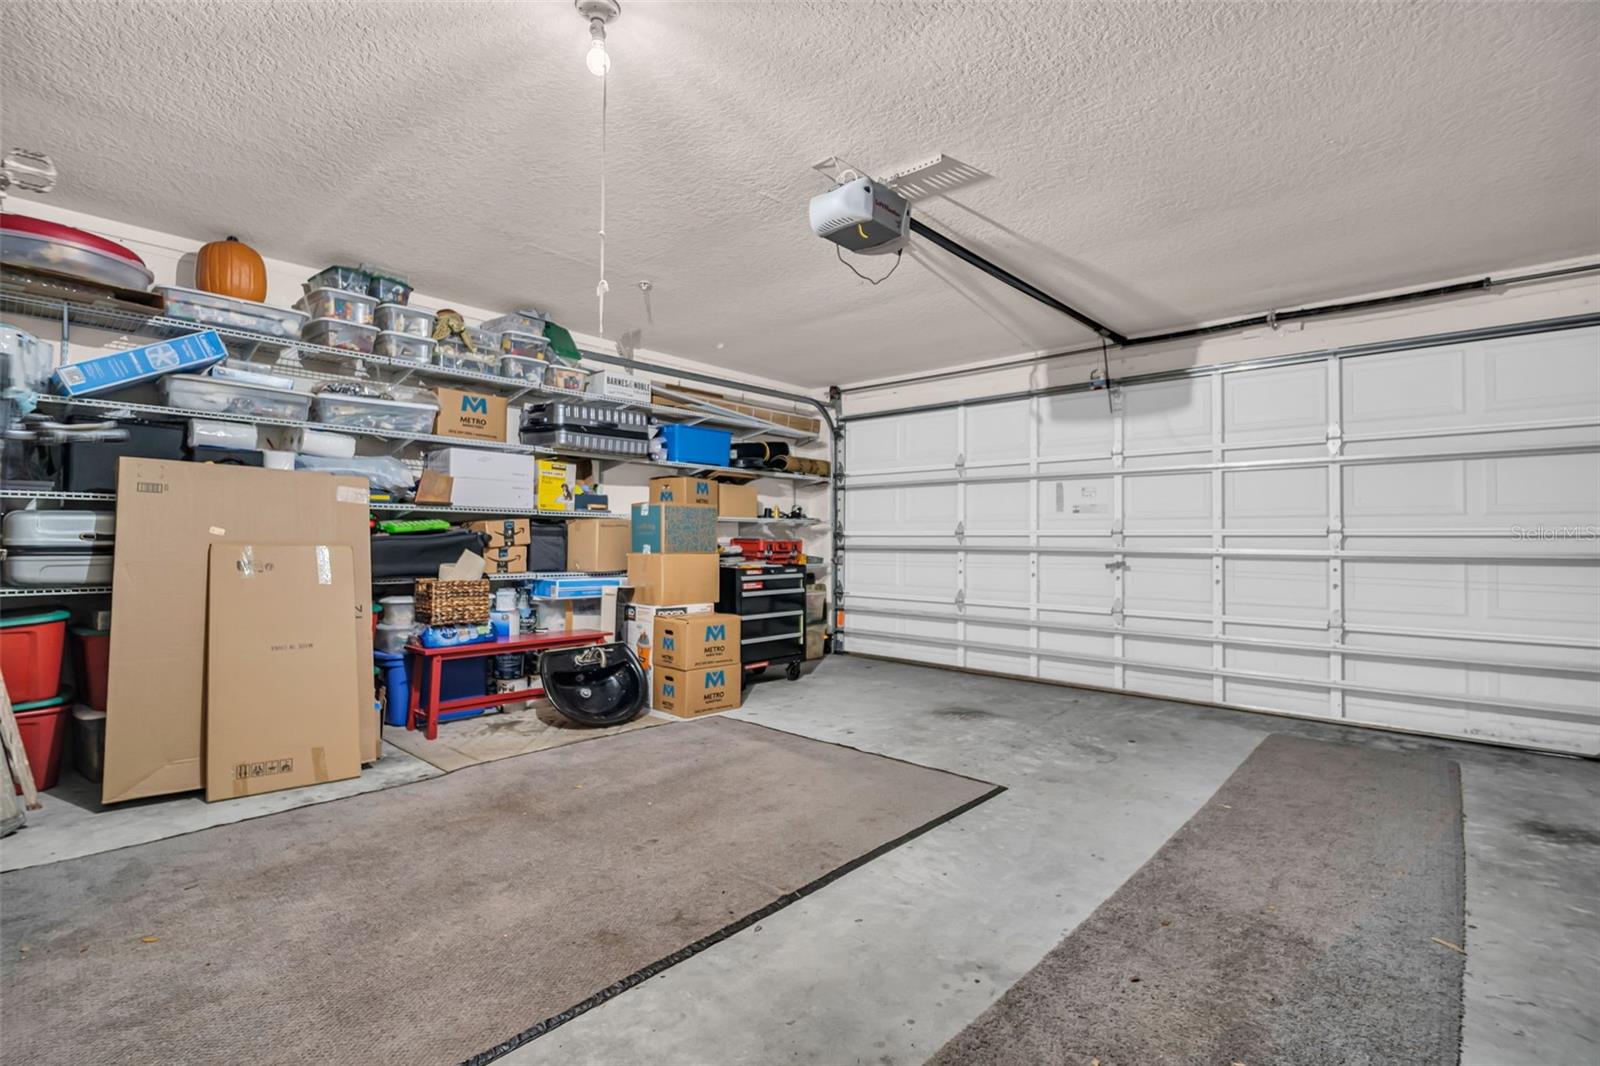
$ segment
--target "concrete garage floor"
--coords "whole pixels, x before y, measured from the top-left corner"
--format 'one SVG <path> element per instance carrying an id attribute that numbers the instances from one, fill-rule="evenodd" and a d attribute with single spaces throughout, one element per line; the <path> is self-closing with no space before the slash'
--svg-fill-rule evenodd
<path id="1" fill-rule="evenodd" d="M 1600 933 L 1594 885 L 1600 882 L 1600 764 L 1168 702 L 973 675 L 844 656 L 797 685 L 779 681 L 757 685 L 736 717 L 1005 784 L 1010 791 L 913 841 L 501 1060 L 526 1066 L 637 1062 L 697 1064 L 919 1064 L 993 1001 L 1120 885 L 1179 828 L 1268 733 L 1277 732 L 1404 750 L 1441 752 L 1462 763 L 1467 859 L 1467 938 L 1463 1062 L 1469 1066 L 1590 1063 L 1600 1055 L 1600 1009 L 1594 992 Z"/>
<path id="2" fill-rule="evenodd" d="M 1467 857 L 1467 944 L 1463 1062 L 1472 1066 L 1591 1063 L 1600 1058 L 1600 1015 L 1595 990 L 1600 926 L 1593 886 L 1600 882 L 1600 764 L 1363 730 L 843 656 L 830 659 L 800 684 L 776 681 L 756 685 L 735 717 L 1004 784 L 1009 791 L 912 841 L 501 1060 L 539 1064 L 918 1064 L 976 1016 L 1102 902 L 1185 822 L 1267 734 L 1277 732 L 1401 750 L 1442 752 L 1462 763 Z M 393 748 L 375 768 L 331 794 L 285 793 L 259 809 L 192 801 L 156 802 L 99 814 L 88 785 L 0 846 L 7 868 L 130 845 L 353 792 L 404 785 L 439 772 Z M 539 1019 L 506 1018 L 506 1037 Z M 355 802 L 383 803 L 377 790 Z"/>

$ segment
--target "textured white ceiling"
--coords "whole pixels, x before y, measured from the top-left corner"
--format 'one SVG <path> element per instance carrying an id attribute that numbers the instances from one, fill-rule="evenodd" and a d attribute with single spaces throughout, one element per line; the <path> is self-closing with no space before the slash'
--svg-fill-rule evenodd
<path id="1" fill-rule="evenodd" d="M 1600 250 L 1600 6 L 1592 4 L 625 3 L 611 34 L 608 337 L 640 328 L 643 346 L 808 385 L 847 382 L 1083 340 L 1084 331 L 934 250 L 923 250 L 877 289 L 855 279 L 807 228 L 806 200 L 825 185 L 809 166 L 832 153 L 881 173 L 943 151 L 994 174 L 994 180 L 920 207 L 922 216 L 1126 333 L 1579 255 Z M 594 331 L 600 84 L 582 65 L 587 30 L 569 3 L 117 3 L 12 0 L 0 6 L 4 143 L 49 151 L 63 172 L 56 203 L 191 237 L 238 234 L 277 258 L 308 262 L 374 258 L 410 272 L 421 288 L 484 307 L 538 303 L 581 330 Z M 856 261 L 869 274 L 889 267 L 879 259 Z"/>

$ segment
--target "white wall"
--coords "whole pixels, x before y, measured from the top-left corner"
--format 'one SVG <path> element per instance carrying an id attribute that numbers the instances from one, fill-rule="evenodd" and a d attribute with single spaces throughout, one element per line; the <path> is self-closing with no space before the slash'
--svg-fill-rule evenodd
<path id="1" fill-rule="evenodd" d="M 1188 342 L 1109 352 L 1110 373 L 1116 379 L 1192 366 L 1231 363 L 1600 311 L 1600 275 L 1588 275 L 1504 287 L 1445 299 L 1320 320 L 1285 324 L 1275 331 L 1265 327 Z M 873 389 L 871 380 L 847 387 L 844 408 L 846 417 L 898 408 L 1083 383 L 1102 365 L 1099 349 L 1028 366 L 985 370 L 986 365 L 1045 353 L 1023 353 L 966 365 L 959 376 L 930 382 Z M 1495 277 L 1537 273 L 1577 263 L 1570 261 L 1490 274 Z M 1388 293 L 1364 293 L 1337 298 L 1355 300 Z"/>

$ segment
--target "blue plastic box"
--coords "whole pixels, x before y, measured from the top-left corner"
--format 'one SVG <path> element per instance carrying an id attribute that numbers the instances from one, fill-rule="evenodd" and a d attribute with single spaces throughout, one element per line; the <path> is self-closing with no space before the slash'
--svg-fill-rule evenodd
<path id="1" fill-rule="evenodd" d="M 383 674 L 385 694 L 384 721 L 387 725 L 404 727 L 409 703 L 408 657 L 405 653 L 374 651 L 374 660 Z M 487 695 L 488 689 L 486 659 L 465 659 L 443 662 L 441 673 L 441 699 L 447 700 Z M 438 719 L 441 723 L 481 716 L 493 708 L 442 713 Z M 423 672 L 423 684 L 428 682 L 426 666 Z"/>
<path id="2" fill-rule="evenodd" d="M 697 463 L 725 467 L 730 463 L 732 432 L 682 424 L 667 424 L 660 427 L 662 438 L 666 445 L 668 461 L 683 463 Z"/>
<path id="3" fill-rule="evenodd" d="M 538 598 L 559 600 L 593 598 L 600 597 L 606 589 L 620 586 L 622 579 L 618 577 L 583 577 L 585 578 L 541 579 L 533 583 L 533 595 Z"/>
<path id="4" fill-rule="evenodd" d="M 122 388 L 173 373 L 187 373 L 202 370 L 224 359 L 227 351 L 219 335 L 212 329 L 159 342 L 67 364 L 59 368 L 52 376 L 52 384 L 56 391 L 66 396 L 87 396 Z"/>

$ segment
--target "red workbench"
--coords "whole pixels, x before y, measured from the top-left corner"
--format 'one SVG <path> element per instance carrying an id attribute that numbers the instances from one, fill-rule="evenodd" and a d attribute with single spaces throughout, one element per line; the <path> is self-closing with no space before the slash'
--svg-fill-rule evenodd
<path id="1" fill-rule="evenodd" d="M 409 705 L 406 721 L 408 730 L 423 730 L 428 740 L 437 739 L 439 715 L 462 711 L 475 710 L 542 697 L 545 691 L 541 687 L 440 701 L 442 663 L 459 659 L 486 658 L 501 654 L 522 653 L 553 648 L 581 646 L 609 642 L 613 637 L 599 631 L 574 631 L 570 632 L 534 634 L 506 641 L 495 641 L 436 648 L 425 647 L 413 642 L 406 646 L 410 684 Z M 424 701 L 421 681 L 425 665 L 428 678 L 428 693 Z"/>

